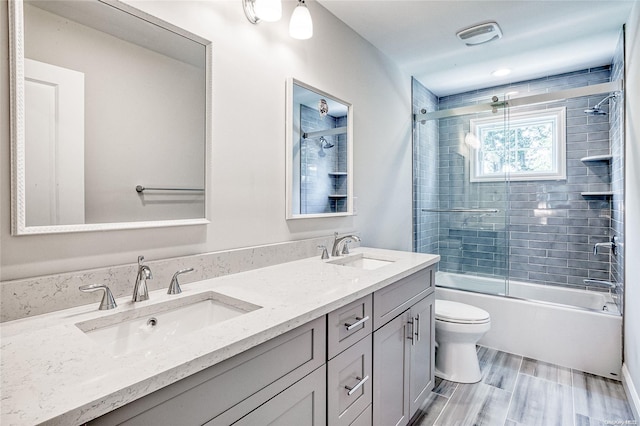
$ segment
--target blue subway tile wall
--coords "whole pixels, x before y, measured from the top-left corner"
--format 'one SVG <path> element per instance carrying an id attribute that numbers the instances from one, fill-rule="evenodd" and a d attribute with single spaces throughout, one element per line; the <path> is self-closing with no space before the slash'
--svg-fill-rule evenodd
<path id="1" fill-rule="evenodd" d="M 612 198 L 607 196 L 582 196 L 583 192 L 616 191 L 616 179 L 622 180 L 620 168 L 615 159 L 611 162 L 583 162 L 580 158 L 616 152 L 613 142 L 610 147 L 609 136 L 620 132 L 620 124 L 616 127 L 616 112 L 603 116 L 587 116 L 583 111 L 599 102 L 607 94 L 575 98 L 547 104 L 496 112 L 504 115 L 525 110 L 566 107 L 567 179 L 558 181 L 469 182 L 470 149 L 464 142 L 464 136 L 470 129 L 469 119 L 491 115 L 491 113 L 476 114 L 440 119 L 437 123 L 437 136 L 429 127 L 437 122 L 416 123 L 414 134 L 414 194 L 417 207 L 426 197 L 421 191 L 432 189 L 435 182 L 438 202 L 431 201 L 432 208 L 447 209 L 463 208 L 477 210 L 471 213 L 431 213 L 431 220 L 437 223 L 437 244 L 428 238 L 435 228 L 434 224 L 426 225 L 425 215 L 414 209 L 415 221 L 414 238 L 416 250 L 441 254 L 440 270 L 494 277 L 503 277 L 550 285 L 585 287 L 583 279 L 618 280 L 619 271 L 610 271 L 609 254 L 606 249 L 597 255 L 592 254 L 595 243 L 608 241 L 612 233 L 623 232 L 616 223 L 615 194 Z M 438 98 L 438 110 L 489 102 L 494 95 L 504 100 L 505 93 L 518 91 L 518 97 L 608 82 L 617 69 L 615 64 L 517 83 Z M 429 91 L 413 80 L 414 113 L 425 107 L 431 112 L 434 100 L 424 95 Z M 436 159 L 423 154 L 438 154 Z M 494 214 L 487 209 L 498 210 Z"/>

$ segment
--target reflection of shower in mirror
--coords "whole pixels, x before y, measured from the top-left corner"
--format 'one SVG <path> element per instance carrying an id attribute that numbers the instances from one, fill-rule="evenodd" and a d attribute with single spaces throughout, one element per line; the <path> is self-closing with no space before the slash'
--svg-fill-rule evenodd
<path id="1" fill-rule="evenodd" d="M 323 136 L 319 137 L 320 147 L 318 154 L 321 157 L 327 156 L 323 149 L 328 149 L 332 148 L 336 145 L 326 140 L 327 139 Z"/>

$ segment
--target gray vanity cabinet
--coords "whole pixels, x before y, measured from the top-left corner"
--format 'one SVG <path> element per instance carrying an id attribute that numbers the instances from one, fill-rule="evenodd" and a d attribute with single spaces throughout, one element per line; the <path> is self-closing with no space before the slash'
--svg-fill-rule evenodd
<path id="1" fill-rule="evenodd" d="M 193 425 L 224 426 L 232 425 L 337 426 L 405 425 L 429 395 L 434 379 L 434 266 L 414 273 L 326 315 L 170 385 L 90 422 L 94 425 Z"/>
<path id="2" fill-rule="evenodd" d="M 249 424 L 244 418 L 256 410 L 261 410 L 265 418 L 280 416 L 284 419 L 294 415 L 309 419 L 313 425 L 325 424 L 326 399 L 326 319 L 322 317 L 294 329 L 200 372 L 181 380 L 107 414 L 90 422 L 91 425 L 185 425 L 201 425 L 211 421 L 211 425 Z M 286 398 L 291 392 L 296 397 Z M 286 389 L 296 389 L 285 394 Z M 305 409 L 311 410 L 303 415 Z"/>
<path id="3" fill-rule="evenodd" d="M 381 426 L 398 425 L 406 425 L 429 395 L 434 383 L 434 311 L 435 293 L 433 289 L 433 277 L 434 269 L 430 268 L 412 275 L 374 294 L 374 325 L 376 329 L 373 334 L 373 424 Z"/>

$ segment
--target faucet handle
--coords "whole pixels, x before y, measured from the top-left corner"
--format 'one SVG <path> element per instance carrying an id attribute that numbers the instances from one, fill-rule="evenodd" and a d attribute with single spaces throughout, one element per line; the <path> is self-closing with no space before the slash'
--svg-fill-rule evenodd
<path id="1" fill-rule="evenodd" d="M 83 292 L 92 292 L 98 290 L 103 290 L 104 292 L 101 302 L 99 306 L 99 310 L 106 310 L 113 309 L 117 307 L 117 305 L 111 291 L 106 285 L 102 284 L 91 284 L 89 285 L 84 285 L 79 287 L 79 290 Z"/>
<path id="2" fill-rule="evenodd" d="M 347 255 L 350 254 L 348 246 L 348 244 L 352 242 L 354 240 L 348 239 L 346 239 L 344 244 L 343 246 L 342 253 L 343 255 Z"/>
<path id="3" fill-rule="evenodd" d="M 326 245 L 318 245 L 317 247 L 318 249 L 322 249 L 321 259 L 324 260 L 325 260 L 330 258 L 328 253 Z"/>
<path id="4" fill-rule="evenodd" d="M 178 276 L 182 274 L 189 273 L 194 271 L 194 268 L 185 268 L 187 269 L 182 269 L 177 271 L 173 276 L 171 280 L 170 285 L 168 289 L 167 294 L 180 294 L 182 291 L 178 281 Z"/>

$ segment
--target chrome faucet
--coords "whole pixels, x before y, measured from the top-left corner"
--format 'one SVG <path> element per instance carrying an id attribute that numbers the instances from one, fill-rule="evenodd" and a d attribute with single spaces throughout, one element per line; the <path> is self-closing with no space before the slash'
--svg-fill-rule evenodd
<path id="1" fill-rule="evenodd" d="M 143 264 L 144 260 L 144 256 L 138 256 L 138 270 L 135 283 L 133 292 L 132 301 L 135 302 L 144 301 L 149 299 L 148 290 L 146 280 L 152 279 L 151 269 L 146 265 Z"/>
<path id="2" fill-rule="evenodd" d="M 338 238 L 338 232 L 335 232 L 334 237 L 334 242 L 332 250 L 332 256 L 340 256 L 343 254 L 349 254 L 348 249 L 345 250 L 347 242 L 353 240 L 359 242 L 362 240 L 356 235 L 346 235 Z"/>
<path id="3" fill-rule="evenodd" d="M 596 255 L 598 254 L 598 248 L 601 247 L 610 247 L 611 250 L 611 254 L 616 255 L 617 255 L 617 250 L 616 237 L 612 236 L 610 242 L 596 243 L 594 246 L 593 254 Z"/>
<path id="4" fill-rule="evenodd" d="M 194 268 L 185 268 L 187 269 L 182 269 L 177 271 L 173 276 L 170 283 L 167 293 L 168 294 L 172 295 L 179 294 L 182 292 L 180 285 L 178 281 L 178 276 L 182 274 L 189 273 L 194 271 Z"/>
<path id="5" fill-rule="evenodd" d="M 89 285 L 84 285 L 79 287 L 79 290 L 83 292 L 90 292 L 98 290 L 104 291 L 104 293 L 99 306 L 99 310 L 108 310 L 116 308 L 117 306 L 116 302 L 108 286 L 101 284 L 91 284 Z"/>

